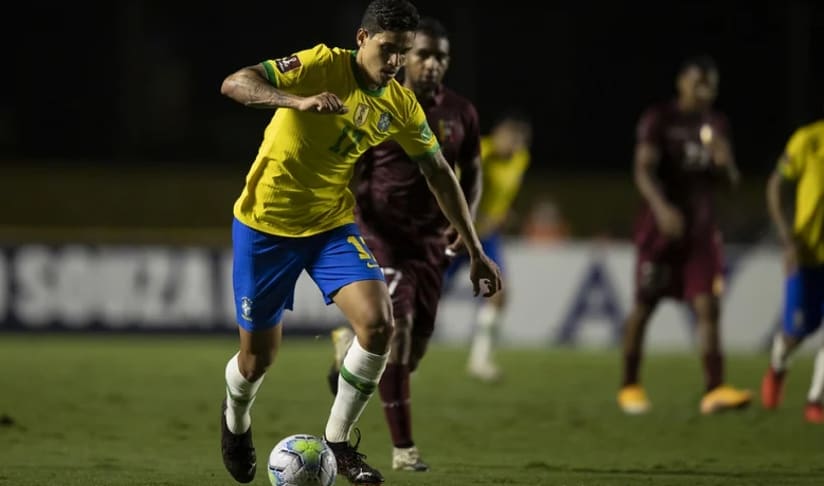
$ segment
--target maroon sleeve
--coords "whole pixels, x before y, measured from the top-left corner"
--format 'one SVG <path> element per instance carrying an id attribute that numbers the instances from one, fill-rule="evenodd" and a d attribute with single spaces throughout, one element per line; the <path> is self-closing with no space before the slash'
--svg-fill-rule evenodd
<path id="1" fill-rule="evenodd" d="M 460 161 L 465 161 L 470 162 L 480 155 L 480 136 L 479 117 L 475 106 L 471 103 L 467 103 L 462 118 L 464 125 L 464 131 L 465 135 L 460 150 L 459 155 Z"/>
<path id="2" fill-rule="evenodd" d="M 662 127 L 663 123 L 660 109 L 654 108 L 650 108 L 643 113 L 637 125 L 636 132 L 637 143 L 649 143 L 660 147 L 662 140 Z"/>

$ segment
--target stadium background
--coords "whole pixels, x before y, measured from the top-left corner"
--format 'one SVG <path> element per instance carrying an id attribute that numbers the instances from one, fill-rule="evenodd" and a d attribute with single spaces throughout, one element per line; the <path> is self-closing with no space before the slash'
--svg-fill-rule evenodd
<path id="1" fill-rule="evenodd" d="M 662 307 L 652 324 L 643 376 L 654 406 L 648 417 L 625 417 L 614 404 L 621 366 L 616 340 L 629 299 L 632 248 L 626 243 L 637 199 L 630 173 L 635 121 L 646 105 L 672 96 L 675 70 L 687 54 L 711 53 L 722 70 L 719 107 L 729 115 L 744 183 L 737 193 L 723 197 L 722 218 L 728 244 L 730 286 L 724 309 L 723 340 L 730 351 L 726 371 L 733 384 L 756 390 L 767 361 L 764 345 L 782 305 L 780 256 L 766 214 L 763 184 L 791 131 L 824 113 L 824 3 L 813 1 L 547 2 L 538 6 L 519 0 L 481 8 L 477 2 L 418 1 L 422 13 L 441 17 L 452 33 L 453 63 L 445 81 L 477 102 L 484 131 L 498 111 L 513 103 L 528 107 L 535 123 L 534 159 L 507 230 L 507 285 L 513 290 L 499 357 L 507 376 L 496 388 L 472 382 L 463 373 L 472 306 L 467 287 L 458 287 L 443 303 L 436 342 L 414 379 L 416 441 L 434 468 L 424 476 L 391 471 L 381 405 L 370 404 L 359 424 L 365 436 L 361 449 L 394 486 L 494 484 L 525 485 L 824 485 L 821 429 L 803 423 L 800 415 L 813 362 L 807 354 L 795 360 L 784 409 L 771 414 L 756 406 L 735 415 L 704 417 L 697 412 L 702 390 L 688 311 L 673 305 Z M 226 359 L 237 349 L 230 299 L 229 225 L 231 210 L 270 113 L 243 108 L 218 94 L 222 78 L 237 68 L 321 42 L 350 47 L 363 1 L 189 3 L 134 0 L 119 2 L 21 2 L 4 13 L 0 38 L 4 65 L 0 95 L 0 486 L 229 485 L 217 451 L 217 410 Z M 322 306 L 316 288 L 301 280 L 296 312 L 288 315 L 286 344 L 258 397 L 254 413 L 259 454 L 289 432 L 319 433 L 329 408 L 324 379 L 332 353 L 325 331 L 340 321 L 335 308 Z M 269 484 L 260 471 L 255 485 Z"/>
<path id="2" fill-rule="evenodd" d="M 44 11 L 33 4 L 20 7 L 35 22 L 18 24 L 6 97 L 0 101 L 0 143 L 3 171 L 0 199 L 0 320 L 2 329 L 71 329 L 232 330 L 226 271 L 230 211 L 270 113 L 243 109 L 218 93 L 222 78 L 236 68 L 320 42 L 350 47 L 363 2 L 342 1 L 317 4 L 323 14 L 307 22 L 303 4 L 248 4 L 229 9 L 217 4 L 189 5 L 148 2 L 57 4 Z M 452 34 L 453 63 L 445 81 L 477 103 L 484 132 L 499 111 L 510 105 L 527 106 L 534 121 L 533 163 L 507 229 L 509 252 L 516 254 L 509 277 L 516 304 L 511 306 L 503 338 L 515 344 L 554 343 L 563 328 L 594 320 L 594 342 L 608 344 L 628 304 L 631 249 L 625 245 L 638 199 L 631 180 L 630 164 L 635 122 L 645 106 L 672 96 L 674 72 L 685 56 L 707 52 L 717 59 L 722 74 L 719 107 L 731 118 L 736 154 L 744 176 L 743 188 L 722 198 L 723 227 L 737 271 L 726 311 L 731 345 L 752 346 L 752 326 L 766 335 L 777 317 L 780 295 L 778 262 L 763 199 L 764 183 L 791 130 L 821 114 L 824 52 L 824 8 L 815 2 L 764 2 L 744 8 L 733 2 L 677 2 L 625 5 L 586 1 L 567 5 L 546 5 L 539 15 L 530 15 L 526 2 L 511 2 L 490 12 L 466 2 L 423 2 L 419 10 L 442 18 Z M 334 309 L 324 309 L 311 288 L 303 288 L 287 332 L 319 332 L 337 323 Z M 459 291 L 445 301 L 441 318 L 451 325 L 438 337 L 458 341 L 468 332 L 468 295 Z M 684 344 L 684 313 L 657 318 L 664 342 Z M 605 252 L 616 262 L 592 288 L 590 274 Z M 544 283 L 544 297 L 516 292 L 534 287 L 537 278 Z M 600 252 L 586 250 L 595 242 Z M 530 251 L 513 251 L 520 244 Z"/>

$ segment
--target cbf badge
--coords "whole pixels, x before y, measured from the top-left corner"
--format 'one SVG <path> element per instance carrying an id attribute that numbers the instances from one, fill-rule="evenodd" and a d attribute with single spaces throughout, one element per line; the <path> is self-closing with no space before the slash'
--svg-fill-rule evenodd
<path id="1" fill-rule="evenodd" d="M 391 123 L 391 114 L 385 112 L 380 115 L 378 122 L 377 127 L 379 131 L 384 132 L 388 129 Z"/>
<path id="2" fill-rule="evenodd" d="M 253 304 L 252 300 L 247 297 L 243 297 L 241 300 L 241 315 L 244 320 L 252 322 L 252 317 L 251 315 Z"/>
<path id="3" fill-rule="evenodd" d="M 366 104 L 360 103 L 357 107 L 354 114 L 354 121 L 356 126 L 360 126 L 363 125 L 367 118 L 369 112 L 369 108 Z"/>

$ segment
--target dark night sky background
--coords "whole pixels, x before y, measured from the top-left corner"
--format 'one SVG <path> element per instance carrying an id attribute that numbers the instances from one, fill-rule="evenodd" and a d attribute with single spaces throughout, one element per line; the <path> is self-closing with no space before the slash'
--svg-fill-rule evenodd
<path id="1" fill-rule="evenodd" d="M 628 171 L 636 118 L 646 105 L 672 96 L 675 71 L 684 56 L 707 52 L 717 59 L 721 72 L 721 94 L 717 105 L 730 117 L 739 163 L 745 171 L 767 172 L 794 127 L 824 113 L 824 2 L 671 2 L 643 3 L 582 1 L 544 4 L 539 11 L 519 0 L 511 0 L 495 10 L 472 2 L 417 1 L 420 13 L 441 18 L 452 33 L 453 61 L 446 82 L 477 103 L 485 130 L 496 113 L 510 104 L 526 106 L 535 121 L 535 165 L 553 170 Z M 29 163 L 48 160 L 62 163 L 139 164 L 158 163 L 249 164 L 270 113 L 245 109 L 218 94 L 223 77 L 242 66 L 324 42 L 351 48 L 364 2 L 342 0 L 337 2 L 182 2 L 20 3 L 21 14 L 2 35 L 6 51 L 5 94 L 0 100 L 0 162 Z"/>

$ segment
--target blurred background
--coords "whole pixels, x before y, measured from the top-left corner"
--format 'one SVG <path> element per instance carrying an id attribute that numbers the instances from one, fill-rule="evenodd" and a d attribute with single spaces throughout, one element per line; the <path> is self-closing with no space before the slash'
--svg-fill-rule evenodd
<path id="1" fill-rule="evenodd" d="M 0 329 L 75 329 L 120 328 L 232 330 L 229 234 L 231 211 L 271 113 L 244 108 L 218 93 L 223 78 L 238 68 L 285 55 L 318 43 L 354 48 L 354 34 L 366 1 L 236 2 L 231 4 L 140 1 L 19 4 L 21 20 L 6 28 L 4 94 L 0 102 L 0 241 L 4 245 L 0 267 Z M 646 106 L 673 97 L 676 71 L 685 57 L 706 52 L 718 61 L 721 78 L 718 108 L 729 116 L 737 160 L 744 176 L 741 190 L 722 198 L 722 224 L 730 249 L 730 271 L 755 272 L 731 289 L 732 320 L 768 330 L 780 304 L 780 269 L 763 198 L 765 181 L 792 130 L 824 113 L 824 3 L 811 1 L 757 2 L 678 1 L 651 3 L 578 1 L 542 5 L 540 12 L 521 0 L 508 1 L 506 8 L 480 7 L 474 2 L 418 1 L 419 12 L 442 19 L 452 35 L 452 63 L 445 83 L 476 102 L 484 132 L 498 113 L 513 104 L 527 107 L 534 123 L 532 162 L 506 228 L 514 295 L 522 314 L 508 320 L 521 321 L 541 312 L 541 324 L 503 336 L 527 344 L 536 333 L 548 342 L 559 337 L 577 298 L 594 306 L 614 300 L 601 341 L 609 343 L 629 300 L 632 250 L 627 244 L 638 199 L 630 173 L 636 121 Z M 338 318 L 321 304 L 314 289 L 306 287 L 292 329 L 324 330 Z M 443 314 L 460 321 L 470 305 L 460 292 L 445 301 Z M 553 278 L 534 297 L 517 290 L 530 288 L 540 266 Z M 548 313 L 535 309 L 543 294 L 557 301 Z M 458 324 L 441 337 L 460 340 L 468 330 Z M 593 272 L 606 275 L 603 283 L 588 284 Z M 672 343 L 682 342 L 680 331 L 673 331 Z M 580 297 L 593 288 L 598 298 Z M 765 308 L 748 309 L 759 300 Z"/>

